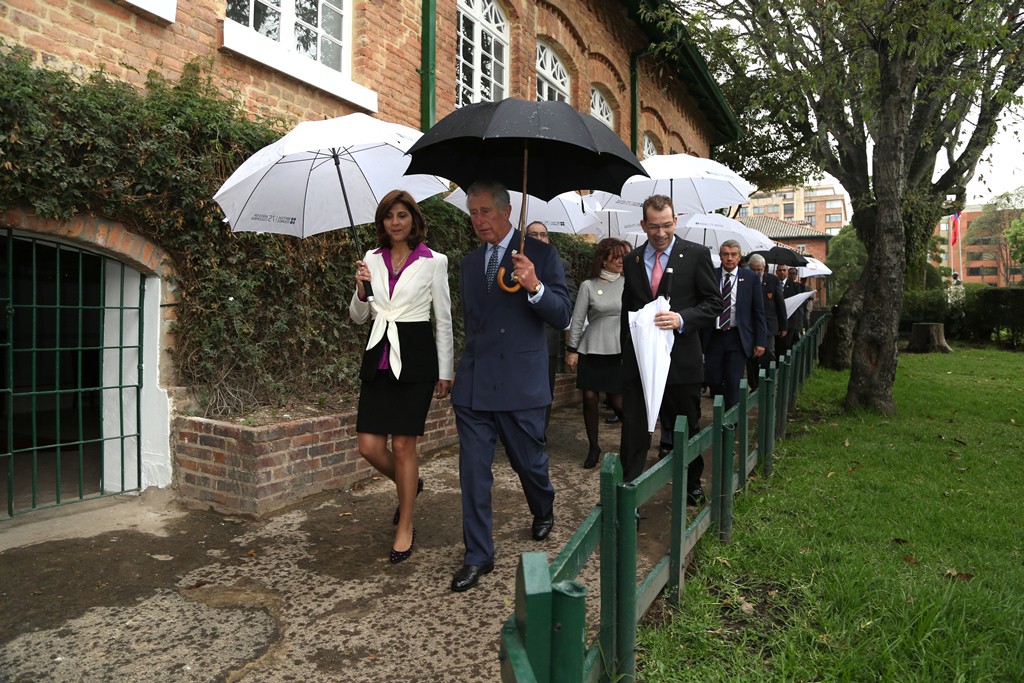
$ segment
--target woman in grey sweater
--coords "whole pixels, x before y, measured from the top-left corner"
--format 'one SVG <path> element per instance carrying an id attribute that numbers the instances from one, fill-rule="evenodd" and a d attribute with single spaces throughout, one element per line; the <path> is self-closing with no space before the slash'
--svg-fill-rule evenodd
<path id="1" fill-rule="evenodd" d="M 605 392 L 615 413 L 621 417 L 623 384 L 621 374 L 620 319 L 623 284 L 622 272 L 624 255 L 632 249 L 627 242 L 613 238 L 605 238 L 597 244 L 590 275 L 580 286 L 570 326 L 565 364 L 572 370 L 577 370 L 577 387 L 582 391 L 584 421 L 589 443 L 589 450 L 584 462 L 585 469 L 597 466 L 601 451 L 598 439 L 598 400 L 601 392 Z"/>

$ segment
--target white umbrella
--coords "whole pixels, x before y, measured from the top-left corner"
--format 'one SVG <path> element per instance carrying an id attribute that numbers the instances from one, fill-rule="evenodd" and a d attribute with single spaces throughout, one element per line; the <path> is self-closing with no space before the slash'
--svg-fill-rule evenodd
<path id="1" fill-rule="evenodd" d="M 625 183 L 618 198 L 606 208 L 625 208 L 639 212 L 644 200 L 652 194 L 663 194 L 672 197 L 674 209 L 678 213 L 708 214 L 716 209 L 746 203 L 748 196 L 758 188 L 719 162 L 686 154 L 654 155 L 640 162 L 651 177 L 634 176 Z"/>
<path id="2" fill-rule="evenodd" d="M 719 214 L 690 214 L 683 217 L 678 220 L 684 229 L 683 234 L 685 239 L 702 244 L 709 247 L 713 253 L 717 253 L 723 242 L 730 239 L 735 240 L 740 243 L 741 253 L 746 254 L 756 250 L 769 249 L 774 246 L 774 242 L 762 232 L 746 226 L 738 221 Z"/>
<path id="3" fill-rule="evenodd" d="M 591 227 L 597 225 L 600 220 L 590 199 L 575 192 L 565 192 L 546 202 L 528 194 L 524 203 L 521 192 L 509 191 L 512 209 L 510 220 L 514 227 L 519 225 L 519 219 L 523 206 L 525 206 L 527 223 L 538 221 L 543 223 L 550 232 L 577 234 L 589 232 Z M 444 200 L 468 213 L 465 191 L 457 187 Z"/>
<path id="4" fill-rule="evenodd" d="M 793 295 L 785 298 L 786 310 L 787 318 L 791 317 L 801 305 L 802 305 L 815 294 L 814 290 L 808 291 Z"/>
<path id="5" fill-rule="evenodd" d="M 808 262 L 807 266 L 801 266 L 797 268 L 799 278 L 827 276 L 832 274 L 831 269 L 826 266 L 823 262 L 813 257 L 805 256 Z"/>
<path id="6" fill-rule="evenodd" d="M 639 369 L 647 414 L 648 431 L 653 432 L 658 420 L 671 360 L 671 352 L 675 339 L 674 331 L 667 329 L 660 329 L 655 326 L 654 319 L 656 313 L 670 309 L 669 303 L 662 295 L 637 311 L 629 311 L 628 316 L 628 325 Z M 666 277 L 670 277 L 671 269 L 666 271 Z"/>
<path id="7" fill-rule="evenodd" d="M 449 189 L 448 181 L 432 175 L 403 176 L 411 160 L 404 153 L 422 134 L 411 128 L 357 113 L 328 120 L 303 122 L 277 141 L 255 153 L 234 172 L 215 194 L 214 199 L 221 207 L 233 231 L 267 232 L 305 237 L 336 229 L 372 222 L 380 199 L 394 189 L 406 190 L 418 201 Z"/>

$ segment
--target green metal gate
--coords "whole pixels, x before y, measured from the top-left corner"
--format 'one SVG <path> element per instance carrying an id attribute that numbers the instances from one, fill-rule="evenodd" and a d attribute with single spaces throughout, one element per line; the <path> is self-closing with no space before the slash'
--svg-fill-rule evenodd
<path id="1" fill-rule="evenodd" d="M 141 489 L 140 391 L 142 383 L 142 344 L 145 277 L 115 259 L 65 244 L 8 230 L 0 231 L 0 495 L 3 502 L 0 520 L 38 509 Z"/>

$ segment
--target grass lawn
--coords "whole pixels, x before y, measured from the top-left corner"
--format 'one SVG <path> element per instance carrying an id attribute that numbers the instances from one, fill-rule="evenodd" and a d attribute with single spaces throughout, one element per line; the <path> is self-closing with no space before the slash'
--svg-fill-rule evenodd
<path id="1" fill-rule="evenodd" d="M 768 480 L 755 480 L 737 500 L 732 544 L 724 545 L 707 537 L 698 546 L 695 573 L 687 582 L 683 606 L 664 623 L 640 629 L 640 681 L 1024 681 L 1024 354 L 985 349 L 959 348 L 952 354 L 901 355 L 895 388 L 898 413 L 890 419 L 867 413 L 843 414 L 840 409 L 849 374 L 816 369 L 802 389 L 787 439 L 777 443 L 775 473 Z"/>

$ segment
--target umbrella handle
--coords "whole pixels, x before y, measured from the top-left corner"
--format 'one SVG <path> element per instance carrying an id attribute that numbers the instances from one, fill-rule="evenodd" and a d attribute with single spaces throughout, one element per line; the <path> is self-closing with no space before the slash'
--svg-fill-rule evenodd
<path id="1" fill-rule="evenodd" d="M 497 284 L 502 290 L 508 293 L 515 293 L 521 289 L 521 284 L 517 282 L 513 285 L 507 285 L 504 281 L 506 270 L 504 266 L 498 269 L 497 278 Z"/>

